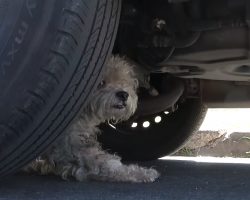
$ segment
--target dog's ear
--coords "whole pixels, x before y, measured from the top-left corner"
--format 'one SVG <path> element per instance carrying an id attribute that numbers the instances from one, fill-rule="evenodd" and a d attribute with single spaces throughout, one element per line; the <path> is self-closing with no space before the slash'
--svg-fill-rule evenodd
<path id="1" fill-rule="evenodd" d="M 138 79 L 134 79 L 134 88 L 136 91 L 139 87 L 139 83 Z"/>

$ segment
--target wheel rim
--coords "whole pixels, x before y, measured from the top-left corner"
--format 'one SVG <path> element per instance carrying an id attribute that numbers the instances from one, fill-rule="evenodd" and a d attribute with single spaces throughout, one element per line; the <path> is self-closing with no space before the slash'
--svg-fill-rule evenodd
<path id="1" fill-rule="evenodd" d="M 150 127 L 160 126 L 161 124 L 162 123 L 168 119 L 173 113 L 172 111 L 167 110 L 158 113 L 145 116 L 141 117 L 134 117 L 125 122 L 120 122 L 122 123 L 115 124 L 111 122 L 107 123 L 106 126 L 108 126 L 121 134 L 129 135 L 133 134 L 138 131 L 143 132 L 147 131 Z"/>
<path id="2" fill-rule="evenodd" d="M 126 133 L 133 128 L 131 126 L 134 119 L 129 123 L 129 127 L 122 124 L 116 125 L 116 129 L 107 124 L 100 126 L 102 133 L 98 138 L 101 143 L 103 148 L 113 153 L 117 153 L 125 160 L 150 160 L 158 158 L 174 152 L 181 148 L 185 142 L 189 138 L 191 134 L 197 130 L 203 120 L 204 111 L 204 107 L 200 102 L 200 100 L 194 100 L 192 99 L 180 105 L 180 106 L 175 112 L 171 112 L 165 115 L 163 111 L 159 116 L 163 116 L 161 123 L 152 123 L 147 129 L 140 126 L 144 124 L 142 122 L 138 129 L 132 129 L 135 131 Z M 154 120 L 157 116 L 153 115 L 150 119 L 148 115 L 146 119 L 143 116 L 143 120 L 148 119 Z"/>

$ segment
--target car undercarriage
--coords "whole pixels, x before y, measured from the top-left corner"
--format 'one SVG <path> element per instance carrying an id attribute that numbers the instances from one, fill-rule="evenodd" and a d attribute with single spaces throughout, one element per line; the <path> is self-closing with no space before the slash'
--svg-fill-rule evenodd
<path id="1" fill-rule="evenodd" d="M 243 0 L 236 1 L 234 0 L 202 0 L 160 0 L 156 1 L 126 0 L 123 3 L 120 25 L 115 51 L 121 54 L 124 54 L 141 64 L 146 75 L 150 73 L 158 74 L 157 82 L 163 77 L 162 74 L 168 74 L 169 78 L 178 77 L 185 83 L 184 93 L 186 98 L 201 98 L 203 102 L 207 104 L 211 107 L 249 107 L 250 92 L 249 88 L 250 64 L 249 54 L 250 38 L 250 2 Z M 179 99 L 170 94 L 165 96 L 165 100 L 173 99 L 173 100 Z M 177 88 L 174 94 L 178 93 L 179 88 L 174 85 L 172 86 Z M 177 102 L 172 102 L 171 106 Z"/>

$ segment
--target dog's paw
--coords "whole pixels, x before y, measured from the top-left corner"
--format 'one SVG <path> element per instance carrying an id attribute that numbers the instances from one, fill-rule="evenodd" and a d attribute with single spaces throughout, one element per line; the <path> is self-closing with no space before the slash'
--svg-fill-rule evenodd
<path id="1" fill-rule="evenodd" d="M 150 168 L 152 169 L 146 169 L 146 173 L 145 178 L 143 181 L 144 182 L 154 182 L 158 177 L 159 179 L 160 174 L 157 170 Z"/>
<path id="2" fill-rule="evenodd" d="M 138 183 L 143 183 L 154 182 L 160 175 L 158 171 L 154 169 L 150 168 L 136 167 L 135 170 L 128 174 L 132 176 L 130 176 L 131 182 Z"/>
<path id="3" fill-rule="evenodd" d="M 76 179 L 76 180 L 81 182 L 82 181 L 86 180 L 87 178 L 86 172 L 83 168 L 79 168 L 75 171 L 74 176 Z"/>
<path id="4" fill-rule="evenodd" d="M 160 176 L 159 172 L 154 169 L 141 167 L 137 165 L 123 165 L 115 172 L 116 176 L 113 176 L 113 181 L 125 182 L 140 183 L 146 183 L 153 182 Z"/>

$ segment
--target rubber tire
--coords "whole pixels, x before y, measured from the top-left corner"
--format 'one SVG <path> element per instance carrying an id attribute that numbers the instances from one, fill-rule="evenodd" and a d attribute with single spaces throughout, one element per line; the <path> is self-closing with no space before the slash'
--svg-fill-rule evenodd
<path id="1" fill-rule="evenodd" d="M 163 112 L 158 115 L 162 115 L 162 122 L 158 124 L 153 122 L 156 115 L 148 116 L 146 118 L 139 119 L 139 125 L 140 127 L 145 120 L 151 121 L 150 127 L 146 128 L 141 127 L 135 128 L 131 128 L 132 122 L 118 125 L 115 129 L 108 125 L 101 126 L 102 132 L 98 139 L 102 143 L 102 147 L 108 151 L 114 153 L 116 153 L 121 156 L 123 160 L 132 161 L 145 161 L 154 160 L 164 156 L 172 154 L 178 150 L 187 142 L 191 135 L 195 133 L 199 128 L 205 117 L 207 109 L 199 100 L 192 99 L 187 101 L 179 106 L 179 108 L 174 112 L 166 116 Z"/>
<path id="2" fill-rule="evenodd" d="M 0 0 L 0 86 L 1 90 L 0 97 L 0 177 L 17 170 L 43 152 L 45 148 L 55 140 L 71 122 L 77 114 L 82 106 L 86 104 L 101 78 L 104 64 L 113 47 L 119 20 L 121 1 L 116 0 L 5 0 Z"/>

